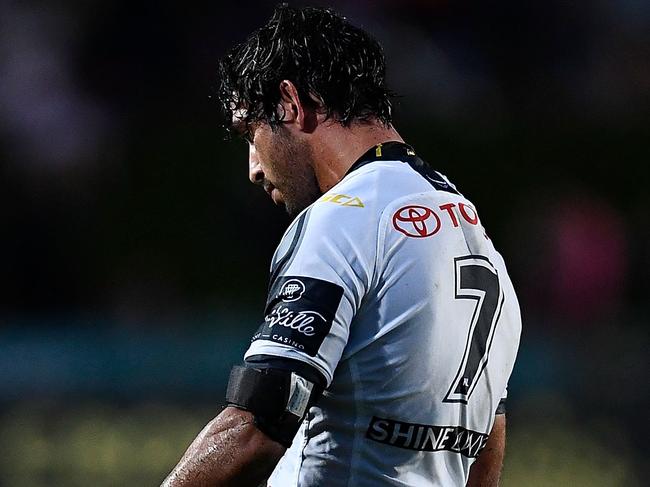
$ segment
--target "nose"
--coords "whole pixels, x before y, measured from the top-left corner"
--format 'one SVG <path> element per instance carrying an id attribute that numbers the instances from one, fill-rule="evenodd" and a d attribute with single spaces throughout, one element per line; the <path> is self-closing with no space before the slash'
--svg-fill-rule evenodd
<path id="1" fill-rule="evenodd" d="M 249 179 L 253 184 L 262 185 L 264 180 L 264 173 L 259 162 L 255 148 L 253 144 L 249 144 Z"/>

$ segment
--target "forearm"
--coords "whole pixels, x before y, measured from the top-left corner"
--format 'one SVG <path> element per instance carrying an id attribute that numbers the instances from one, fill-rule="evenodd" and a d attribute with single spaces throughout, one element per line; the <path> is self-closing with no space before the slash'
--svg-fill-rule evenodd
<path id="1" fill-rule="evenodd" d="M 161 487 L 212 487 L 229 486 L 238 487 L 257 486 L 268 477 L 284 452 L 284 448 L 279 444 L 271 440 L 258 430 L 254 424 L 252 414 L 233 408 L 226 408 L 220 415 L 208 424 L 192 443 L 178 464 L 163 483 Z"/>
<path id="2" fill-rule="evenodd" d="M 497 487 L 499 483 L 505 450 L 505 435 L 506 425 L 505 414 L 498 414 L 485 447 L 481 452 L 471 468 L 467 487 Z"/>

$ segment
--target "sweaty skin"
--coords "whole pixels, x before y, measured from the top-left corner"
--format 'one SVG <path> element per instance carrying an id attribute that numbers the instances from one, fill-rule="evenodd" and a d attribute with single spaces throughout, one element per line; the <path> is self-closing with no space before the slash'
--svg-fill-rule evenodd
<path id="1" fill-rule="evenodd" d="M 500 476 L 502 467 L 505 450 L 505 438 L 506 422 L 505 413 L 496 415 L 494 424 L 486 445 L 470 469 L 470 475 L 468 480 L 467 487 L 495 487 L 499 485 Z"/>
<path id="2" fill-rule="evenodd" d="M 256 487 L 268 477 L 285 451 L 284 447 L 270 439 L 253 425 L 253 414 L 229 406 L 205 427 L 190 446 L 178 464 L 163 483 L 161 487 L 219 487 L 224 486 L 239 487 Z"/>

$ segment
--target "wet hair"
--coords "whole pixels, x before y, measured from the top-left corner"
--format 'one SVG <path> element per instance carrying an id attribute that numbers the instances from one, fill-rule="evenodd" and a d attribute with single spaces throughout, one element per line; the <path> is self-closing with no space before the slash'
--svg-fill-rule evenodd
<path id="1" fill-rule="evenodd" d="M 238 108 L 246 108 L 246 114 L 240 119 L 247 127 L 254 122 L 265 122 L 275 128 L 283 118 L 277 107 L 280 100 L 279 82 L 286 79 L 295 85 L 302 103 L 312 108 L 321 106 L 327 117 L 336 120 L 344 126 L 349 126 L 352 122 L 377 120 L 386 125 L 391 123 L 391 93 L 385 86 L 385 58 L 380 44 L 365 31 L 352 25 L 343 17 L 329 9 L 308 7 L 304 8 L 292 8 L 284 4 L 279 4 L 267 24 L 252 33 L 244 42 L 234 47 L 219 63 L 219 81 L 218 96 L 227 120 L 226 127 L 230 129 L 233 112 Z"/>

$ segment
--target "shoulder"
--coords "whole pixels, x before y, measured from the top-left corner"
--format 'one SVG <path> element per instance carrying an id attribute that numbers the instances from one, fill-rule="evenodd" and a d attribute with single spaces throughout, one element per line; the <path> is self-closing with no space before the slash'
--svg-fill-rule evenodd
<path id="1" fill-rule="evenodd" d="M 413 197 L 438 193 L 431 183 L 409 164 L 399 160 L 381 160 L 367 164 L 351 172 L 299 215 L 289 227 L 276 253 L 274 262 L 280 260 L 283 255 L 292 255 L 294 250 L 346 254 L 349 258 L 362 253 L 370 258 L 375 254 L 382 230 L 396 205 Z"/>
<path id="2" fill-rule="evenodd" d="M 352 227 L 358 231 L 378 225 L 384 210 L 394 201 L 407 195 L 431 190 L 431 186 L 407 164 L 401 161 L 377 161 L 366 165 L 345 176 L 341 181 L 328 191 L 311 206 L 309 220 L 315 222 L 329 222 L 336 221 L 338 228 Z"/>
<path id="3" fill-rule="evenodd" d="M 393 199 L 404 192 L 403 188 L 411 186 L 417 179 L 417 173 L 410 183 L 395 184 L 399 179 L 411 180 L 411 171 L 404 163 L 381 161 L 360 168 L 347 176 L 301 213 L 289 227 L 273 259 L 272 274 L 277 276 L 290 267 L 294 273 L 317 271 L 330 280 L 329 269 L 339 275 L 350 275 L 350 281 L 369 283 L 375 266 L 383 212 Z"/>

